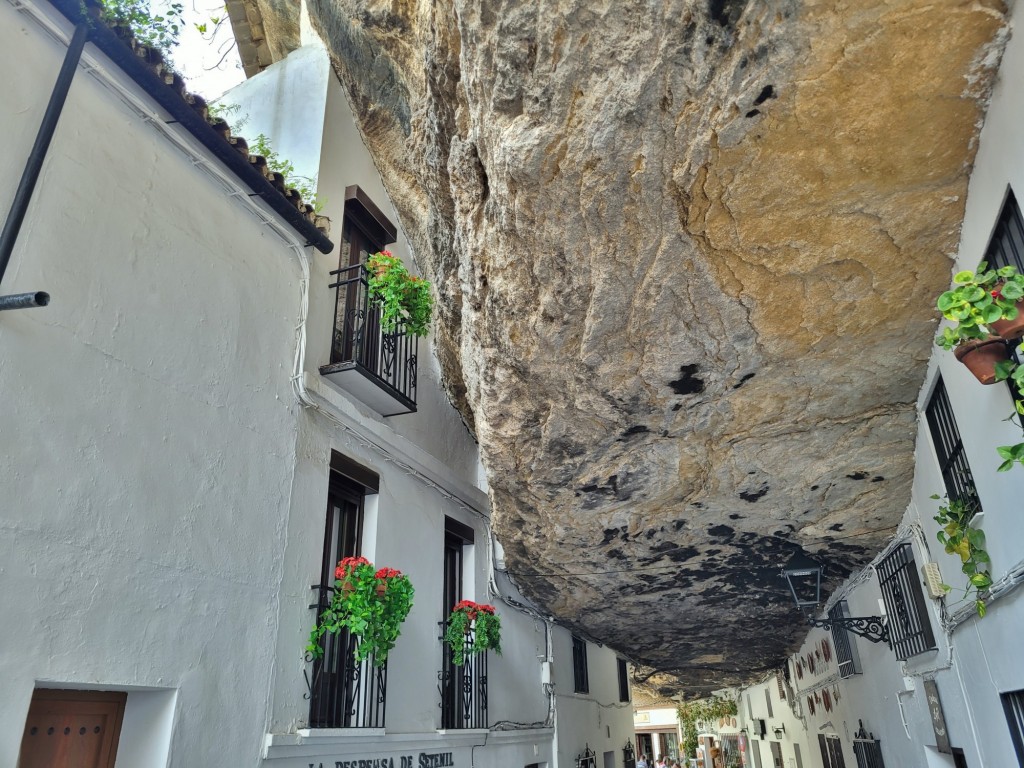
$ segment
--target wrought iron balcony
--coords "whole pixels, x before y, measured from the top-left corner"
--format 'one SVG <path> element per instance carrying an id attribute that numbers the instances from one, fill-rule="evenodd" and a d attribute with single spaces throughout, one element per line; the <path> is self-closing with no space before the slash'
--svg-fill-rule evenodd
<path id="1" fill-rule="evenodd" d="M 488 651 L 476 654 L 471 653 L 475 635 L 472 630 L 464 636 L 465 663 L 461 666 L 452 664 L 452 649 L 442 642 L 442 669 L 438 673 L 440 700 L 439 705 L 442 711 L 442 729 L 484 729 L 488 727 L 488 688 L 487 677 Z M 443 632 L 446 622 L 438 622 Z"/>
<path id="2" fill-rule="evenodd" d="M 387 676 L 387 664 L 377 667 L 372 656 L 360 663 L 355 660 L 355 651 L 359 637 L 346 632 L 335 635 L 326 633 L 321 640 L 323 655 L 320 659 L 306 658 L 312 665 L 312 675 L 305 671 L 308 690 L 307 697 L 310 701 L 309 728 L 381 728 L 385 726 Z M 314 584 L 313 589 L 318 590 L 317 617 L 329 605 L 332 588 Z"/>
<path id="3" fill-rule="evenodd" d="M 385 332 L 381 326 L 380 308 L 370 299 L 365 264 L 357 264 L 330 272 L 338 279 L 328 287 L 335 289 L 335 318 L 330 363 L 320 367 L 320 373 L 384 416 L 416 412 L 418 338 L 407 332 L 401 323 L 393 332 Z"/>

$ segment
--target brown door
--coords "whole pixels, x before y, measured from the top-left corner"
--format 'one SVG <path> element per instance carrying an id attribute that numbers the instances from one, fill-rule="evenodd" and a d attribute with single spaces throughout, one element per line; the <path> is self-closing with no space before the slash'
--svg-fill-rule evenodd
<path id="1" fill-rule="evenodd" d="M 126 699 L 126 693 L 38 689 L 33 693 L 21 747 L 18 768 L 113 768 Z"/>

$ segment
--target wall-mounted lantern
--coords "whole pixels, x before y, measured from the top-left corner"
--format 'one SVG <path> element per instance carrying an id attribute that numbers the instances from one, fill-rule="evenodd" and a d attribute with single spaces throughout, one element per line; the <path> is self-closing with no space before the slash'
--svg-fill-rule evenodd
<path id="1" fill-rule="evenodd" d="M 623 763 L 626 768 L 635 768 L 635 753 L 633 744 L 631 740 L 628 740 L 623 748 Z"/>
<path id="2" fill-rule="evenodd" d="M 784 724 L 777 726 L 772 729 L 775 735 L 776 739 L 781 739 L 785 732 L 785 728 Z"/>
<path id="3" fill-rule="evenodd" d="M 796 605 L 805 615 L 810 626 L 831 630 L 835 626 L 841 627 L 874 643 L 883 642 L 889 643 L 889 627 L 879 616 L 859 617 L 840 617 L 820 619 L 814 618 L 813 614 L 821 599 L 821 582 L 823 567 L 799 550 L 783 568 L 781 574 L 786 580 Z"/>
<path id="4" fill-rule="evenodd" d="M 576 768 L 597 768 L 596 763 L 596 753 L 589 748 L 589 744 L 587 744 L 583 753 L 577 756 L 576 761 Z"/>

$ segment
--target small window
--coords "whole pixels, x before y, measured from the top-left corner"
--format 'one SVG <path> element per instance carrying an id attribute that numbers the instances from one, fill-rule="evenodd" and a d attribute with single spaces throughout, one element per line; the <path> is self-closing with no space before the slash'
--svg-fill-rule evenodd
<path id="1" fill-rule="evenodd" d="M 619 702 L 626 702 L 630 701 L 630 694 L 628 673 L 627 662 L 622 659 L 617 659 L 619 690 Z"/>
<path id="2" fill-rule="evenodd" d="M 952 500 L 963 502 L 971 509 L 973 514 L 981 510 L 981 507 L 973 476 L 962 442 L 943 380 L 939 378 L 926 409 L 926 417 L 948 497 Z"/>
<path id="3" fill-rule="evenodd" d="M 762 765 L 760 749 L 760 742 L 756 740 L 751 740 L 750 742 L 751 752 L 754 768 L 762 768 Z"/>
<path id="4" fill-rule="evenodd" d="M 573 637 L 573 660 L 574 682 L 574 690 L 578 693 L 589 693 L 589 681 L 588 674 L 586 641 L 574 636 Z"/>
<path id="5" fill-rule="evenodd" d="M 1024 689 L 1002 694 L 1001 697 L 1011 737 L 1019 765 L 1024 768 Z"/>
<path id="6" fill-rule="evenodd" d="M 876 567 L 888 618 L 891 644 L 898 659 L 903 660 L 936 648 L 935 639 L 927 611 L 920 580 L 910 542 L 905 542 L 896 546 Z"/>
<path id="7" fill-rule="evenodd" d="M 839 624 L 833 624 L 831 630 L 834 649 L 840 676 L 845 679 L 861 673 L 861 666 L 854 636 L 844 627 Z M 842 600 L 836 603 L 829 612 L 829 618 L 835 620 L 850 617 L 850 612 L 846 601 Z"/>
<path id="8" fill-rule="evenodd" d="M 768 718 L 773 718 L 773 711 L 771 698 L 770 691 L 770 686 L 765 688 L 765 694 Z"/>

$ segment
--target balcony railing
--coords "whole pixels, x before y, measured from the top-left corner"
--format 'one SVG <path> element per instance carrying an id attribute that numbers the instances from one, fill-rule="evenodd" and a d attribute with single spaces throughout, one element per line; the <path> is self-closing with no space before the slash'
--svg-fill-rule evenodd
<path id="1" fill-rule="evenodd" d="M 474 636 L 472 629 L 464 638 L 465 663 L 460 667 L 452 664 L 452 649 L 442 642 L 442 670 L 438 672 L 442 729 L 484 729 L 488 727 L 488 699 L 487 676 L 488 652 L 471 654 Z M 439 622 L 440 627 L 444 632 L 445 622 Z"/>
<path id="2" fill-rule="evenodd" d="M 418 339 L 407 332 L 402 323 L 392 332 L 385 332 L 381 326 L 380 308 L 370 298 L 365 264 L 358 264 L 330 272 L 338 279 L 328 287 L 335 289 L 335 316 L 330 363 L 320 368 L 320 373 L 384 416 L 416 412 L 416 403 Z"/>
<path id="3" fill-rule="evenodd" d="M 387 676 L 387 664 L 376 667 L 372 656 L 362 662 L 357 662 L 354 656 L 359 637 L 346 632 L 326 634 L 321 638 L 322 659 L 311 659 L 312 675 L 307 674 L 308 697 L 310 701 L 309 728 L 383 728 L 385 724 Z M 317 617 L 330 603 L 331 588 L 315 584 L 314 589 L 318 590 Z"/>

